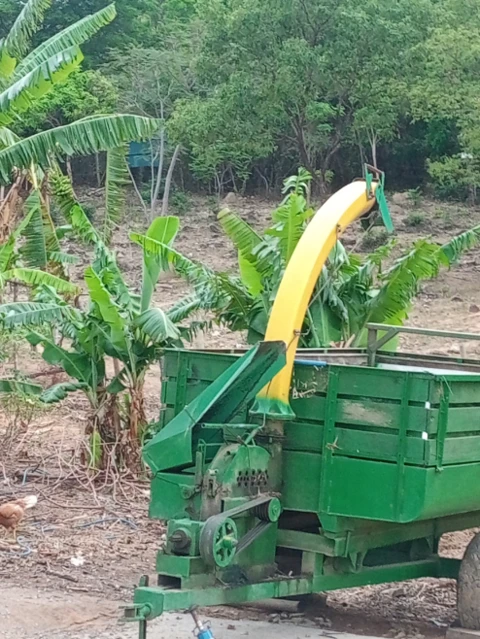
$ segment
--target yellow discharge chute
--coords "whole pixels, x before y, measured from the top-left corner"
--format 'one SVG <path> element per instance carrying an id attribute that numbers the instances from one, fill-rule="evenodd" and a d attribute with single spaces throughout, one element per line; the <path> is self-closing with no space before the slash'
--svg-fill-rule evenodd
<path id="1" fill-rule="evenodd" d="M 253 412 L 266 413 L 270 416 L 287 417 L 293 415 L 289 406 L 290 388 L 295 356 L 303 323 L 314 288 L 326 261 L 338 238 L 349 224 L 370 211 L 376 203 L 375 194 L 378 183 L 367 184 L 366 180 L 358 180 L 344 187 L 329 198 L 314 216 L 301 237 L 289 262 L 277 293 L 270 317 L 265 337 L 266 341 L 284 341 L 287 345 L 287 364 L 259 394 Z"/>

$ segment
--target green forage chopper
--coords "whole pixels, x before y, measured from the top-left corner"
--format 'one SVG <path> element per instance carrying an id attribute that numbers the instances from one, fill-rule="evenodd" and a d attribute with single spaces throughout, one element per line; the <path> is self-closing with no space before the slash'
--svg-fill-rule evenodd
<path id="1" fill-rule="evenodd" d="M 367 169 L 364 177 L 336 192 L 313 217 L 289 262 L 275 300 L 264 341 L 247 352 L 170 350 L 164 356 L 160 432 L 144 447 L 144 459 L 152 471 L 150 517 L 167 521 L 166 543 L 156 556 L 155 581 L 144 576 L 134 594 L 134 603 L 125 609 L 125 620 L 139 621 L 140 639 L 146 638 L 148 621 L 169 610 L 279 598 L 303 598 L 317 592 L 425 577 L 458 578 L 459 621 L 466 627 L 480 630 L 480 538 L 475 536 L 462 562 L 438 556 L 438 545 L 442 533 L 480 526 L 480 361 L 386 351 L 383 347 L 401 332 L 480 340 L 480 335 L 370 324 L 367 348 L 297 350 L 298 341 L 310 298 L 327 257 L 344 229 L 378 204 L 386 227 L 392 228 L 383 190 L 383 175 Z"/>

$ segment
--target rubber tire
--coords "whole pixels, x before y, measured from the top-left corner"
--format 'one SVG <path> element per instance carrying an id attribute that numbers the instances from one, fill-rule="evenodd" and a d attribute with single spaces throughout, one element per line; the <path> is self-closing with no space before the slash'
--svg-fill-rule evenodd
<path id="1" fill-rule="evenodd" d="M 477 533 L 473 538 L 469 544 L 462 559 L 458 578 L 457 589 L 457 606 L 460 624 L 464 628 L 471 630 L 480 630 L 480 533 Z"/>

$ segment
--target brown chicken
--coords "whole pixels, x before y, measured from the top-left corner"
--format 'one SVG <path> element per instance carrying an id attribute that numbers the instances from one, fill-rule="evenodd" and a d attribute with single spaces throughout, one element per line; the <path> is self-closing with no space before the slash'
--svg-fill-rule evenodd
<path id="1" fill-rule="evenodd" d="M 26 510 L 35 506 L 38 500 L 36 496 L 30 495 L 23 498 L 0 505 L 0 526 L 3 526 L 7 531 L 12 530 L 14 539 L 16 542 L 17 528 L 19 524 L 23 519 Z"/>

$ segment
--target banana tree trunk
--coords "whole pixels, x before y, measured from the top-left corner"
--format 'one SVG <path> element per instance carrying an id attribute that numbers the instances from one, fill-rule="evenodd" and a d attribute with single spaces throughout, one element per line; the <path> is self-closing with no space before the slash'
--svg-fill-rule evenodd
<path id="1" fill-rule="evenodd" d="M 91 470 L 102 471 L 116 471 L 127 468 L 136 474 L 142 471 L 141 460 L 141 442 L 147 422 L 145 410 L 144 389 L 143 378 L 128 390 L 128 399 L 125 407 L 121 395 L 108 393 L 104 387 L 97 388 L 94 406 L 86 430 L 86 445 L 81 457 L 82 464 Z"/>
<path id="2" fill-rule="evenodd" d="M 134 472 L 139 472 L 141 469 L 141 445 L 142 439 L 147 422 L 145 411 L 143 380 L 137 387 L 130 389 L 128 406 L 127 427 L 128 437 L 125 443 L 124 459 L 128 468 Z"/>
<path id="3" fill-rule="evenodd" d="M 24 179 L 24 175 L 19 175 L 14 182 L 6 194 L 0 202 L 0 243 L 6 240 L 14 228 L 16 221 L 16 207 L 20 196 L 20 192 Z"/>
<path id="4" fill-rule="evenodd" d="M 129 440 L 132 447 L 139 447 L 141 438 L 147 421 L 145 411 L 145 405 L 143 383 L 141 386 L 131 389 L 130 393 L 129 404 L 128 424 Z"/>

